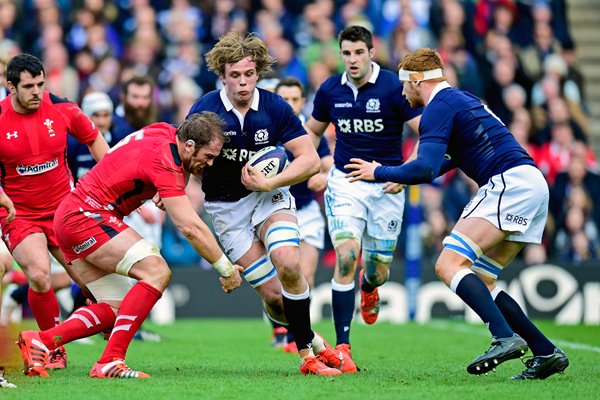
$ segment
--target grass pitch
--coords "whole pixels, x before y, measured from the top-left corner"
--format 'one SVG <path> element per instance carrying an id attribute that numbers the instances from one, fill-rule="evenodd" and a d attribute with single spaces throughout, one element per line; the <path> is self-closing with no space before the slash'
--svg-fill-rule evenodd
<path id="1" fill-rule="evenodd" d="M 496 373 L 479 377 L 468 375 L 466 365 L 489 346 L 490 338 L 485 327 L 454 321 L 438 321 L 423 325 L 413 324 L 394 325 L 383 323 L 370 326 L 354 323 L 352 333 L 354 360 L 361 370 L 358 374 L 347 374 L 333 378 L 301 375 L 298 368 L 298 357 L 270 347 L 270 327 L 261 319 L 199 319 L 195 320 L 181 320 L 170 326 L 146 326 L 168 337 L 166 341 L 158 343 L 134 341 L 128 352 L 127 364 L 153 376 L 145 380 L 98 380 L 89 378 L 89 371 L 103 350 L 104 342 L 99 336 L 93 337 L 94 345 L 68 344 L 69 368 L 61 371 L 51 371 L 51 379 L 25 377 L 20 372 L 22 365 L 17 347 L 13 345 L 6 374 L 10 381 L 18 385 L 18 389 L 0 389 L 0 399 L 34 400 L 150 399 L 311 399 L 503 399 L 577 399 L 600 399 L 600 326 L 559 326 L 546 322 L 538 324 L 569 356 L 571 365 L 563 375 L 555 375 L 544 381 L 508 381 L 509 377 L 525 368 L 518 359 L 501 365 Z M 315 328 L 333 344 L 335 340 L 332 323 L 319 323 Z"/>

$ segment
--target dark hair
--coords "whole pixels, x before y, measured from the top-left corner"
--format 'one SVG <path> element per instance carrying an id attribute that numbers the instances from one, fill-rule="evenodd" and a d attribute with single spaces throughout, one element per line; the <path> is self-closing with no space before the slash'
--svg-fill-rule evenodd
<path id="1" fill-rule="evenodd" d="M 360 41 L 364 42 L 369 50 L 373 48 L 373 40 L 371 32 L 367 29 L 361 26 L 356 25 L 348 27 L 341 31 L 338 37 L 338 42 L 341 49 L 342 41 L 347 40 L 347 41 L 356 42 Z"/>
<path id="2" fill-rule="evenodd" d="M 220 140 L 224 143 L 227 137 L 224 134 L 225 122 L 215 113 L 207 111 L 203 111 L 198 113 L 193 114 L 181 124 L 177 130 L 176 135 L 181 142 L 185 142 L 192 139 L 196 145 L 196 153 L 202 147 L 208 144 L 215 139 Z"/>
<path id="3" fill-rule="evenodd" d="M 9 62 L 6 69 L 7 77 L 7 81 L 10 81 L 15 87 L 19 85 L 21 72 L 28 71 L 34 78 L 45 73 L 44 67 L 41 61 L 35 56 L 28 54 L 21 54 L 12 58 Z"/>
<path id="4" fill-rule="evenodd" d="M 301 91 L 302 98 L 303 97 L 305 97 L 305 91 L 304 87 L 300 81 L 296 78 L 292 77 L 285 77 L 281 79 L 280 79 L 278 83 L 275 88 L 275 92 L 276 94 L 279 89 L 279 88 L 284 86 L 287 87 L 298 87 Z"/>
<path id="5" fill-rule="evenodd" d="M 141 86 L 145 85 L 149 85 L 153 92 L 155 85 L 154 79 L 149 76 L 134 76 L 129 79 L 122 84 L 121 90 L 123 95 L 127 95 L 130 86 L 133 85 Z"/>

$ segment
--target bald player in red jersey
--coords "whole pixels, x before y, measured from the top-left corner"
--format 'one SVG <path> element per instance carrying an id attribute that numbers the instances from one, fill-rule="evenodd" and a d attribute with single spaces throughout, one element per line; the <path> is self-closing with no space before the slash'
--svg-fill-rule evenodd
<path id="1" fill-rule="evenodd" d="M 73 180 L 65 158 L 67 146 L 67 134 L 73 135 L 76 139 L 88 146 L 93 157 L 98 160 L 108 151 L 108 145 L 95 126 L 77 105 L 44 90 L 45 72 L 41 61 L 30 54 L 22 54 L 11 59 L 7 66 L 7 85 L 10 95 L 0 102 L 0 183 L 5 193 L 13 201 L 16 214 L 14 221 L 10 222 L 10 215 L 0 207 L 0 223 L 4 241 L 15 259 L 22 268 L 29 281 L 28 301 L 40 329 L 50 329 L 58 323 L 59 307 L 50 283 L 50 265 L 49 252 L 64 265 L 64 260 L 53 231 L 54 214 L 61 201 L 73 188 Z M 49 368 L 63 368 L 67 365 L 64 349 L 60 349 L 51 356 Z"/>
<path id="2" fill-rule="evenodd" d="M 153 124 L 124 138 L 111 149 L 108 154 L 79 181 L 76 189 L 67 196 L 57 210 L 54 226 L 62 250 L 68 261 L 72 263 L 97 303 L 77 309 L 68 320 L 52 329 L 43 332 L 25 331 L 19 335 L 19 343 L 28 375 L 49 376 L 44 367 L 48 355 L 55 348 L 76 339 L 89 336 L 113 328 L 105 350 L 90 372 L 92 378 L 149 378 L 148 374 L 130 369 L 125 363 L 125 354 L 134 335 L 170 281 L 171 272 L 157 247 L 148 242 L 123 222 L 123 218 L 157 194 L 174 223 L 201 256 L 210 262 L 221 275 L 222 289 L 228 293 L 240 286 L 242 267 L 232 264 L 222 252 L 210 230 L 198 216 L 185 193 L 185 184 L 189 175 L 202 176 L 204 168 L 210 167 L 220 152 L 225 139 L 222 120 L 214 113 L 202 112 L 188 119 L 177 129 L 166 123 Z M 128 277 L 134 278 L 139 281 L 132 287 Z"/>

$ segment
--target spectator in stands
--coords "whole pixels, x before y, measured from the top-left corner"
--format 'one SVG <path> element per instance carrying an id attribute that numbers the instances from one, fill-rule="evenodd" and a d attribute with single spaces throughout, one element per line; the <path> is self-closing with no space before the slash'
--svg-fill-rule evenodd
<path id="1" fill-rule="evenodd" d="M 154 90 L 155 85 L 153 80 L 147 76 L 140 77 L 134 76 L 126 81 L 121 88 L 120 104 L 115 111 L 113 119 L 113 134 L 124 137 L 129 134 L 155 122 L 158 120 L 158 110 L 153 100 Z"/>

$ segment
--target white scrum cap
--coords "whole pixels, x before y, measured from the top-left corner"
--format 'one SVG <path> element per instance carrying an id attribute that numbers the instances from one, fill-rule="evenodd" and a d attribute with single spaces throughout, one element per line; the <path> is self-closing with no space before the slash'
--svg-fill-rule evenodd
<path id="1" fill-rule="evenodd" d="M 105 93 L 101 92 L 93 92 L 88 94 L 83 98 L 81 107 L 83 112 L 90 118 L 95 112 L 102 111 L 107 111 L 112 114 L 114 107 L 112 101 L 109 96 Z"/>

